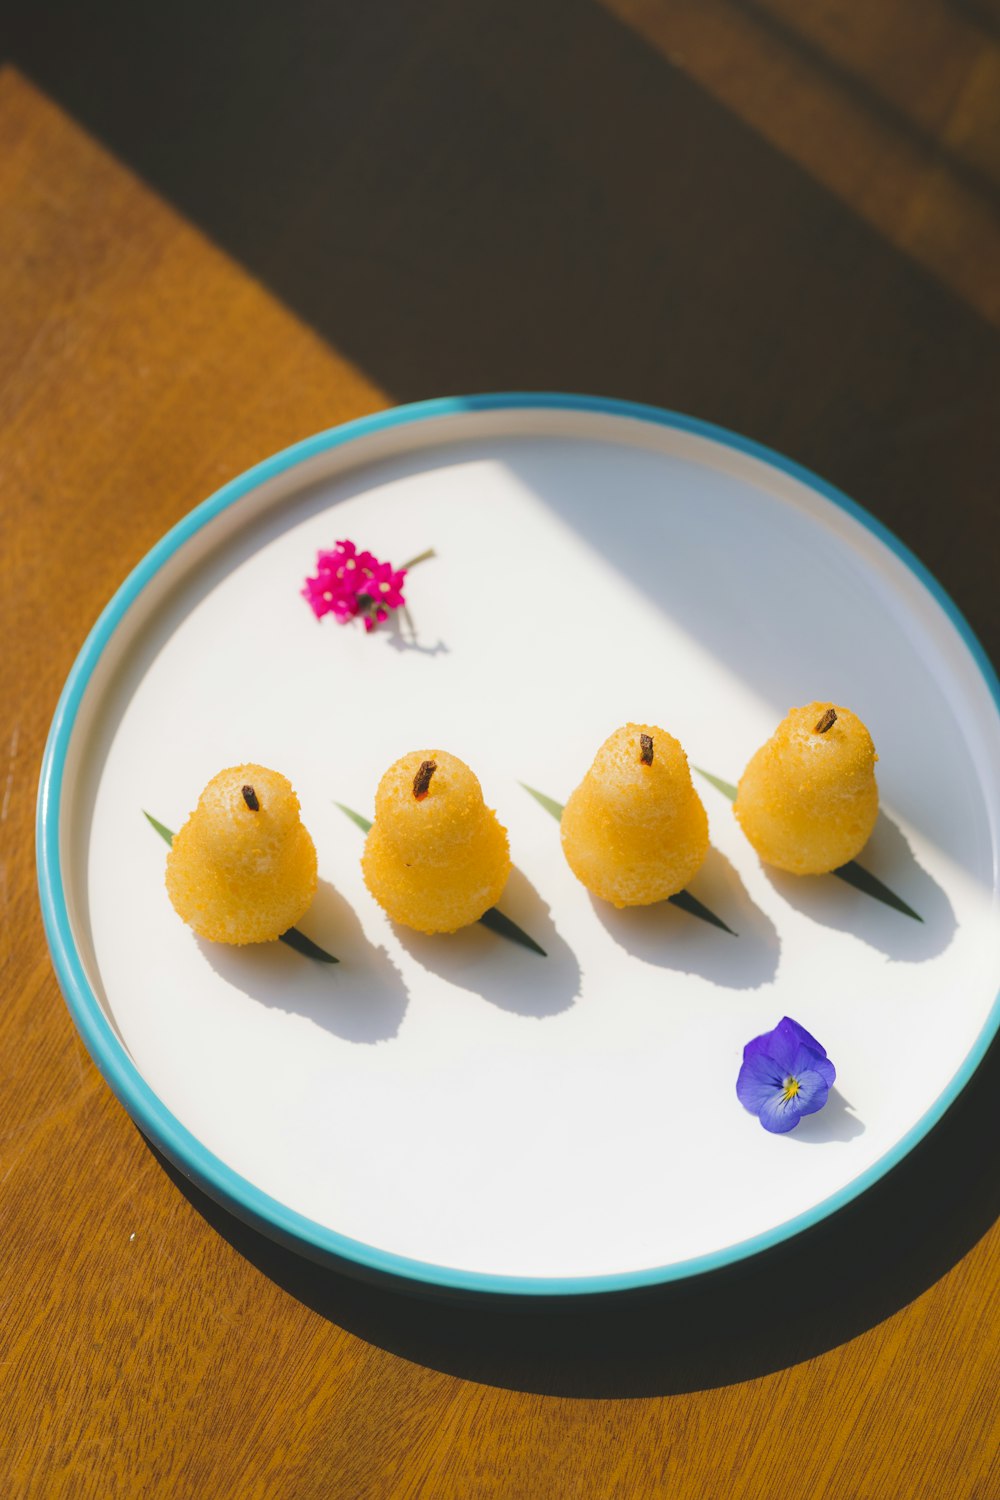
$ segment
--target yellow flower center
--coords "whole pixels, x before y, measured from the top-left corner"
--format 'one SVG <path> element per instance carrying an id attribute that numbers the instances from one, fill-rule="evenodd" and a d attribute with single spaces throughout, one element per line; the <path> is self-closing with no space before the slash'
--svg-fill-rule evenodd
<path id="1" fill-rule="evenodd" d="M 793 1077 L 789 1077 L 784 1080 L 783 1089 L 783 1100 L 788 1100 L 793 1098 L 798 1094 L 800 1087 L 799 1081 Z"/>

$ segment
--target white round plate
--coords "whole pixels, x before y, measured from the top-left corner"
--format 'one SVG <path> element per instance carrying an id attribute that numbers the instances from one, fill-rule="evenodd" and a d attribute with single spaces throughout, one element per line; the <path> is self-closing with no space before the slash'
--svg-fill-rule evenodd
<path id="1" fill-rule="evenodd" d="M 309 439 L 235 480 L 168 534 L 113 598 L 76 663 L 54 720 L 39 796 L 39 869 L 44 914 L 58 976 L 88 1048 L 137 1123 L 184 1171 L 239 1215 L 313 1256 L 446 1287 L 532 1295 L 602 1291 L 702 1273 L 763 1249 L 818 1221 L 877 1180 L 927 1132 L 973 1073 L 998 1025 L 997 879 L 1000 730 L 996 678 L 960 616 L 920 564 L 871 517 L 797 465 L 709 425 L 653 409 L 582 397 L 510 395 L 450 400 L 397 409 Z M 802 880 L 767 873 L 741 835 L 725 795 L 696 776 L 709 817 L 713 851 L 691 892 L 734 929 L 735 937 L 669 904 L 619 913 L 592 900 L 563 862 L 557 824 L 520 783 L 565 801 L 608 732 L 629 719 L 659 723 L 682 740 L 692 762 L 731 782 L 790 707 L 819 698 L 851 705 L 876 739 L 883 813 L 860 862 L 921 915 L 920 923 L 831 876 Z M 277 944 L 239 950 L 201 942 L 174 916 L 163 887 L 165 850 L 142 811 L 177 829 L 216 770 L 247 760 L 274 766 L 293 779 L 319 853 L 321 890 L 301 929 L 342 961 L 326 967 Z M 477 925 L 452 937 L 425 938 L 390 925 L 360 879 L 361 834 L 334 803 L 370 814 L 379 775 L 403 751 L 446 748 L 471 764 L 509 833 L 516 870 L 499 906 L 549 952 L 544 959 Z M 823 1042 L 839 1073 L 829 1104 L 787 1136 L 768 1136 L 733 1092 L 744 1043 L 788 1014 Z M 417 638 L 387 626 L 374 634 L 315 620 L 299 591 L 318 551 L 344 536 L 396 563 L 433 546 L 406 586 Z"/>

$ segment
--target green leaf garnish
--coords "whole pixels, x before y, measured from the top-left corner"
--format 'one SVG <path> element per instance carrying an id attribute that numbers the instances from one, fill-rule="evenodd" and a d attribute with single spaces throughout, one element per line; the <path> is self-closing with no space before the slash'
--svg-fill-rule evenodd
<path id="1" fill-rule="evenodd" d="M 331 964 L 339 963 L 339 959 L 329 953 L 302 933 L 294 926 L 278 938 L 300 954 L 320 962 Z M 172 845 L 175 833 L 144 810 L 144 815 L 154 829 L 168 845 Z"/>
<path id="2" fill-rule="evenodd" d="M 499 935 L 521 945 L 542 956 L 549 956 L 543 948 L 508 917 L 496 908 L 489 908 L 477 921 Z M 363 815 L 338 801 L 335 805 L 366 834 L 372 826 L 372 822 Z"/>
<path id="3" fill-rule="evenodd" d="M 326 951 L 293 926 L 286 932 L 280 935 L 280 940 L 300 954 L 322 963 L 333 964 L 339 963 L 339 959 Z"/>
<path id="4" fill-rule="evenodd" d="M 334 802 L 336 806 L 365 833 L 369 831 L 373 825 L 371 820 L 347 806 L 339 802 Z"/>
<path id="5" fill-rule="evenodd" d="M 687 890 L 683 890 L 666 899 L 680 909 L 709 923 L 734 936 L 739 935 Z"/>
<path id="6" fill-rule="evenodd" d="M 496 933 L 529 949 L 542 956 L 547 956 L 546 951 L 514 922 L 497 908 L 489 909 L 478 919 L 480 923 Z"/>
<path id="7" fill-rule="evenodd" d="M 830 873 L 859 891 L 877 900 L 912 919 L 922 923 L 924 919 L 877 877 L 853 860 Z M 693 768 L 732 801 L 736 798 L 738 788 L 699 767 Z"/>
<path id="8" fill-rule="evenodd" d="M 880 901 L 914 920 L 922 923 L 924 919 L 912 908 L 879 879 L 855 861 L 851 861 L 831 873 L 856 889 Z"/>
<path id="9" fill-rule="evenodd" d="M 735 801 L 738 790 L 736 786 L 695 765 L 693 769 L 732 801 Z"/>
<path id="10" fill-rule="evenodd" d="M 689 892 L 685 890 L 666 898 L 680 909 L 734 936 L 738 935 L 720 918 Z M 559 822 L 564 810 L 564 805 L 522 781 L 521 786 L 548 812 Z"/>
<path id="11" fill-rule="evenodd" d="M 147 812 L 144 811 L 144 815 L 155 830 L 168 845 L 172 845 L 174 835 L 172 831 Z"/>
<path id="12" fill-rule="evenodd" d="M 558 821 L 561 819 L 565 806 L 545 794 L 527 784 L 522 782 L 522 787 L 548 812 Z"/>

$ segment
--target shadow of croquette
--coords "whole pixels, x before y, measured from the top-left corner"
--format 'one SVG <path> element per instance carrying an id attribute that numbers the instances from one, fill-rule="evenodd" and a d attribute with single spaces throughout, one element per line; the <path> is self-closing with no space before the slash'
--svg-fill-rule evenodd
<path id="1" fill-rule="evenodd" d="M 498 1007 L 518 1015 L 540 1019 L 568 1010 L 580 993 L 581 973 L 577 958 L 557 930 L 548 905 L 520 870 L 514 867 L 497 907 L 545 949 L 545 958 L 487 929 L 480 921 L 451 934 L 425 935 L 395 924 L 394 929 L 403 947 L 418 964 L 449 982 L 477 994 Z"/>
<path id="2" fill-rule="evenodd" d="M 338 964 L 325 964 L 301 955 L 282 942 L 233 947 L 197 940 L 209 963 L 225 980 L 261 1004 L 286 1012 L 305 1016 L 321 1028 L 349 1042 L 368 1044 L 389 1041 L 399 1033 L 409 998 L 402 976 L 383 947 L 377 947 L 365 937 L 360 921 L 347 901 L 327 882 L 321 879 L 313 902 L 298 928 L 338 958 Z"/>

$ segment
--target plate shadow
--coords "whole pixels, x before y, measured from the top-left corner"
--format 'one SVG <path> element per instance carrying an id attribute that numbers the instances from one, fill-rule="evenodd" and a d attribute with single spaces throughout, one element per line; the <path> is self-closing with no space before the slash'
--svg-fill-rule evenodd
<path id="1" fill-rule="evenodd" d="M 1000 1085 L 1000 1044 L 995 1043 L 971 1082 L 936 1129 L 887 1176 L 853 1203 L 792 1241 L 726 1270 L 640 1292 L 548 1300 L 438 1294 L 402 1282 L 370 1281 L 306 1259 L 237 1220 L 158 1153 L 161 1165 L 199 1214 L 252 1266 L 320 1316 L 361 1339 L 402 1358 L 470 1381 L 533 1393 L 582 1398 L 635 1398 L 710 1389 L 764 1376 L 826 1352 L 873 1327 L 918 1297 L 968 1252 L 1000 1213 L 1000 1182 L 981 1148 L 995 1124 L 995 1097 Z"/>

